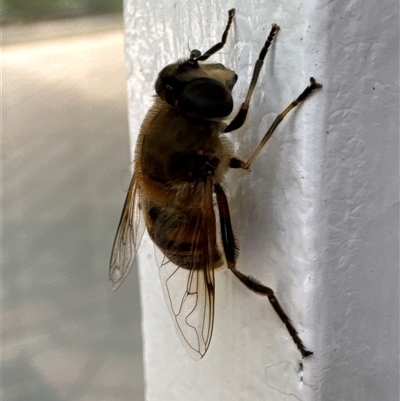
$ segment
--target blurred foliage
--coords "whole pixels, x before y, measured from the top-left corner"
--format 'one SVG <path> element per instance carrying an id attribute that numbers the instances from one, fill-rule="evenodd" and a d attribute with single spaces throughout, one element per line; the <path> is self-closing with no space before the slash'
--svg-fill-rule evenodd
<path id="1" fill-rule="evenodd" d="M 15 22 L 20 21 L 24 22 L 51 19 L 98 14 L 104 14 L 114 12 L 122 12 L 123 4 L 123 0 L 1 0 L 0 7 L 3 22 Z"/>

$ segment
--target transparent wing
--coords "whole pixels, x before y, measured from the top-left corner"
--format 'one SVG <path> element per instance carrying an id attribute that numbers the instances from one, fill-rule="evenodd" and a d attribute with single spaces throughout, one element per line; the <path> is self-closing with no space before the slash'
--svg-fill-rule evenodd
<path id="1" fill-rule="evenodd" d="M 109 276 L 113 284 L 113 290 L 117 289 L 123 282 L 129 273 L 132 267 L 136 253 L 140 244 L 144 231 L 145 225 L 143 219 L 138 188 L 134 174 L 130 185 L 124 205 L 116 235 L 113 246 L 110 262 Z"/>
<path id="2" fill-rule="evenodd" d="M 214 315 L 214 267 L 220 260 L 220 254 L 216 247 L 216 226 L 212 195 L 212 183 L 211 178 L 200 185 L 204 185 L 201 208 L 196 212 L 188 212 L 183 219 L 176 220 L 176 216 L 166 214 L 162 215 L 155 221 L 154 228 L 155 238 L 163 237 L 164 245 L 161 250 L 162 254 L 161 260 L 158 261 L 160 277 L 166 302 L 180 339 L 186 350 L 193 359 L 198 360 L 204 356 L 210 344 L 213 329 Z"/>

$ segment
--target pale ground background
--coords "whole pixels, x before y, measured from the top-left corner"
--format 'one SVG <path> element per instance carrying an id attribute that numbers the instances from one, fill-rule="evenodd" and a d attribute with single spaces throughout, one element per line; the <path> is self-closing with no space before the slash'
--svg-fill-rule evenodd
<path id="1" fill-rule="evenodd" d="M 3 29 L 2 108 L 2 169 L 3 173 L 2 190 L 3 244 L 2 255 L 2 310 L 3 314 L 2 343 L 2 399 L 9 401 L 57 401 L 144 400 L 139 298 L 136 271 L 117 293 L 112 292 L 108 279 L 108 264 L 111 247 L 125 196 L 126 182 L 122 179 L 129 165 L 129 145 L 126 97 L 126 74 L 124 64 L 122 17 L 99 17 Z"/>

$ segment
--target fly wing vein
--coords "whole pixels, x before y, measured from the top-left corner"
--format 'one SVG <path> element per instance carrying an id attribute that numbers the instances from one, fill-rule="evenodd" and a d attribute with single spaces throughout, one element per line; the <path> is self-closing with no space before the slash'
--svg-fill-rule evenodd
<path id="1" fill-rule="evenodd" d="M 214 261 L 216 253 L 216 236 L 215 217 L 212 199 L 212 181 L 207 179 L 204 183 L 202 206 L 202 213 L 195 214 L 188 218 L 191 226 L 195 228 L 187 240 L 192 244 L 189 254 L 180 250 L 175 242 L 175 247 L 162 250 L 165 256 L 163 265 L 158 266 L 166 302 L 180 339 L 186 350 L 193 359 L 198 360 L 204 356 L 210 344 L 213 329 L 214 315 Z M 187 227 L 182 223 L 182 228 L 173 231 L 175 237 L 182 239 L 182 232 L 188 233 Z M 164 227 L 169 225 L 170 221 L 163 221 Z M 169 238 L 171 244 L 174 244 L 173 238 Z M 162 226 L 158 225 L 158 230 L 163 230 Z"/>
<path id="2" fill-rule="evenodd" d="M 117 289 L 125 280 L 131 269 L 138 249 L 145 229 L 140 202 L 140 196 L 134 174 L 126 198 L 114 242 L 110 262 L 109 276 L 114 285 L 113 290 Z"/>

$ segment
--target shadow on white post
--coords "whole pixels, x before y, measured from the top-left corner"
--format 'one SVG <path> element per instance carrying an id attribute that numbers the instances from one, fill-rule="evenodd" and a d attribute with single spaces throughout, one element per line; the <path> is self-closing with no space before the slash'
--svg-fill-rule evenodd
<path id="1" fill-rule="evenodd" d="M 285 119 L 249 172 L 233 171 L 226 177 L 233 224 L 241 247 L 238 269 L 272 287 L 306 345 L 316 354 L 303 360 L 284 327 L 267 300 L 250 292 L 226 268 L 216 271 L 216 312 L 213 338 L 206 356 L 199 362 L 191 360 L 180 343 L 164 301 L 151 241 L 145 234 L 138 256 L 143 316 L 144 356 L 147 400 L 199 401 L 210 400 L 294 400 L 353 401 L 398 400 L 398 118 L 398 61 L 398 15 L 388 0 L 376 3 L 359 0 L 351 3 L 272 1 L 166 1 L 125 0 L 125 20 L 131 140 L 133 150 L 142 120 L 152 103 L 157 73 L 166 65 L 190 54 L 188 47 L 203 51 L 219 41 L 226 22 L 228 9 L 236 7 L 236 15 L 226 46 L 211 59 L 235 70 L 239 78 L 234 90 L 236 109 L 243 101 L 257 56 L 273 22 L 282 27 L 266 59 L 251 105 L 249 122 L 232 136 L 238 156 L 247 159 L 272 121 L 307 85 L 311 75 L 324 84 L 323 90 L 315 93 Z"/>

